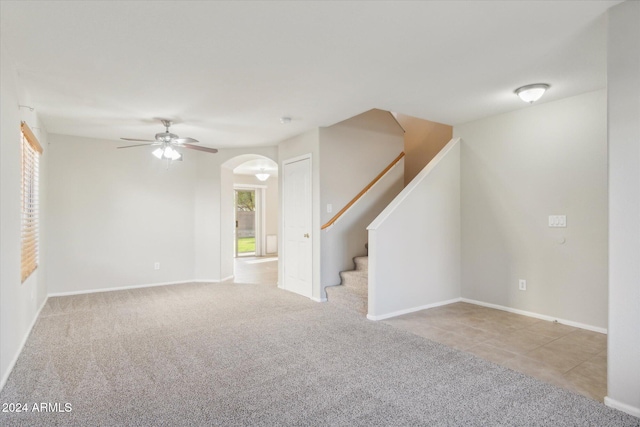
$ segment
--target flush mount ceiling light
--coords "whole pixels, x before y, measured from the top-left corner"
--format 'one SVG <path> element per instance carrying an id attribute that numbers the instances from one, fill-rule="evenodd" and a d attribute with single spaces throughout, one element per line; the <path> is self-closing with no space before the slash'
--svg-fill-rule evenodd
<path id="1" fill-rule="evenodd" d="M 523 101 L 528 103 L 532 103 L 540 99 L 547 89 L 551 86 L 547 84 L 538 83 L 540 84 L 534 84 L 523 86 L 515 90 L 515 92 Z"/>
<path id="2" fill-rule="evenodd" d="M 256 178 L 261 181 L 265 181 L 269 178 L 270 174 L 266 173 L 265 174 L 264 168 L 260 168 L 260 173 L 255 174 Z"/>

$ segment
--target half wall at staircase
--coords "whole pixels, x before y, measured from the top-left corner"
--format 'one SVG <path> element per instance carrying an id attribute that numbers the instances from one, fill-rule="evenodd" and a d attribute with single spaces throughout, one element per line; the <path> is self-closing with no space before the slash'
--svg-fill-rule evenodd
<path id="1" fill-rule="evenodd" d="M 460 224 L 460 139 L 453 139 L 436 156 L 369 226 L 369 284 L 368 319 L 378 320 L 446 303 L 459 298 L 460 294 L 461 231 Z"/>

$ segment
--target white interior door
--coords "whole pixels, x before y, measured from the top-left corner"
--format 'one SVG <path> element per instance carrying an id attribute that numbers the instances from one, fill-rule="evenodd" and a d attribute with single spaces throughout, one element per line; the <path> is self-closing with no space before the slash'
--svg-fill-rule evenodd
<path id="1" fill-rule="evenodd" d="M 311 159 L 307 157 L 284 163 L 283 189 L 284 255 L 284 289 L 312 298 L 312 238 L 311 231 L 312 227 L 311 168 Z"/>

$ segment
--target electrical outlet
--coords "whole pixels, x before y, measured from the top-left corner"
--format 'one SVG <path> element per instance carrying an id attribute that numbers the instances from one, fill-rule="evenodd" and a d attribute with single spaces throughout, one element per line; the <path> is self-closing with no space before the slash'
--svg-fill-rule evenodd
<path id="1" fill-rule="evenodd" d="M 519 282 L 519 290 L 524 291 L 526 291 L 526 280 L 522 279 L 520 279 Z"/>
<path id="2" fill-rule="evenodd" d="M 159 270 L 160 268 L 160 262 L 155 262 L 154 265 L 154 270 Z"/>
<path id="3" fill-rule="evenodd" d="M 566 215 L 551 215 L 548 217 L 548 221 L 549 227 L 559 227 L 563 228 L 568 226 L 567 225 Z"/>

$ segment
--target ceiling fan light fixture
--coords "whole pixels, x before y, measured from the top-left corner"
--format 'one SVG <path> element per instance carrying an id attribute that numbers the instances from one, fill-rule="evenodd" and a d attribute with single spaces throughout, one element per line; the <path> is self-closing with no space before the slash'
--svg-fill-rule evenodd
<path id="1" fill-rule="evenodd" d="M 551 85 L 540 83 L 534 84 L 523 86 L 519 88 L 514 91 L 523 101 L 531 104 L 539 100 L 550 86 Z"/>
<path id="2" fill-rule="evenodd" d="M 145 146 L 154 146 L 158 147 L 151 153 L 157 158 L 161 160 L 177 160 L 182 161 L 183 155 L 173 147 L 179 147 L 187 149 L 191 149 L 211 153 L 217 153 L 218 149 L 193 145 L 199 142 L 198 140 L 190 137 L 181 138 L 177 135 L 169 132 L 169 126 L 171 126 L 171 121 L 163 119 L 161 121 L 166 128 L 166 132 L 157 133 L 154 140 L 131 138 L 120 138 L 127 141 L 144 142 L 144 144 L 137 144 L 118 147 L 118 149 Z"/>
<path id="3" fill-rule="evenodd" d="M 153 155 L 159 159 L 162 159 L 163 157 L 164 152 L 162 148 L 158 148 L 152 152 Z"/>
<path id="4" fill-rule="evenodd" d="M 177 160 L 181 158 L 182 156 L 179 152 L 170 146 L 166 146 L 168 147 L 165 147 L 164 152 L 163 154 L 164 158 L 172 160 Z"/>
<path id="5" fill-rule="evenodd" d="M 171 146 L 167 145 L 164 149 L 163 155 L 167 158 L 172 158 L 174 154 L 175 151 Z"/>
<path id="6" fill-rule="evenodd" d="M 183 155 L 172 147 L 168 145 L 165 146 L 158 148 L 151 153 L 156 157 L 161 160 L 181 160 Z"/>

